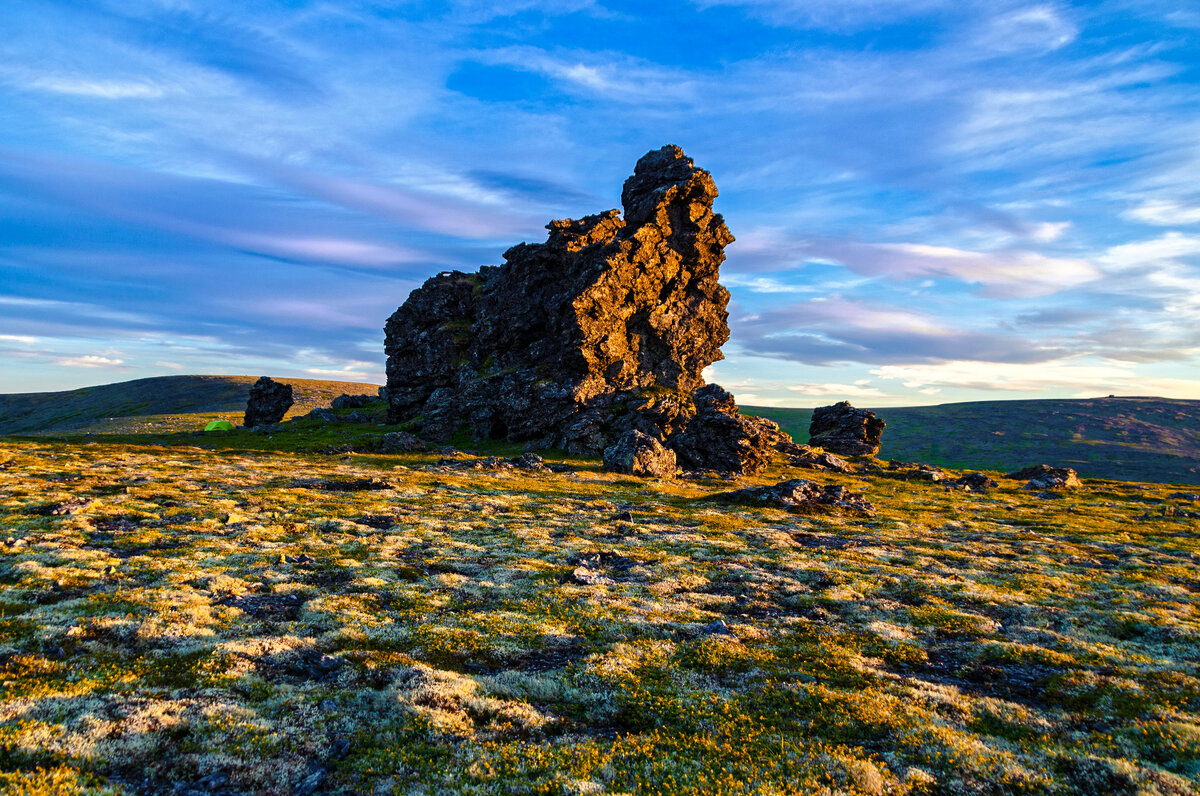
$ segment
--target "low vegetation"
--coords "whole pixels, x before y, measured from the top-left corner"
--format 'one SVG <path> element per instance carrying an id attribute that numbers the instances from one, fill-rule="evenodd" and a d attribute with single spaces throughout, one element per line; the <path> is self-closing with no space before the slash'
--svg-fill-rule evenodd
<path id="1" fill-rule="evenodd" d="M 1091 480 L 1068 494 L 1038 495 L 1011 481 L 979 494 L 895 478 L 863 461 L 845 475 L 774 469 L 758 478 L 651 482 L 600 472 L 596 462 L 558 459 L 560 472 L 462 470 L 438 465 L 442 453 L 381 456 L 336 444 L 387 428 L 303 420 L 271 433 L 166 434 L 11 440 L 0 444 L 0 791 L 16 793 L 518 793 L 571 794 L 1195 793 L 1200 786 L 1200 502 L 1180 487 Z M 715 492 L 801 476 L 844 486 L 874 503 L 875 515 L 806 515 L 712 502 Z"/>
<path id="2" fill-rule="evenodd" d="M 170 426 L 177 430 L 194 427 L 196 413 L 220 413 L 221 418 L 241 422 L 254 376 L 182 375 L 148 378 L 59 392 L 0 394 L 0 434 L 83 432 L 106 433 L 121 430 L 163 430 L 163 420 L 170 419 Z M 287 417 L 303 415 L 314 408 L 328 406 L 331 400 L 341 394 L 376 393 L 378 386 L 365 383 L 288 378 L 287 383 L 293 385 L 295 402 Z"/>
<path id="3" fill-rule="evenodd" d="M 892 407 L 875 410 L 887 423 L 880 457 L 955 467 L 1002 470 L 1045 462 L 1075 468 L 1082 476 L 1118 480 L 1200 484 L 1200 401 L 1156 398 L 1112 398 L 973 402 L 917 407 Z M 811 409 L 744 407 L 746 412 L 772 419 L 801 442 L 807 439 Z"/>

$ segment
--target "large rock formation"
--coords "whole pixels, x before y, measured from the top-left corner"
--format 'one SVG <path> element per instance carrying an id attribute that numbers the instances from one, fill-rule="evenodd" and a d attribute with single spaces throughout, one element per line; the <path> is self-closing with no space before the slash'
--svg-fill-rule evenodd
<path id="1" fill-rule="evenodd" d="M 244 417 L 244 427 L 249 428 L 273 424 L 281 421 L 289 408 L 293 405 L 293 389 L 291 385 L 276 382 L 267 376 L 259 378 L 251 388 Z"/>
<path id="2" fill-rule="evenodd" d="M 417 421 L 424 436 L 445 439 L 465 425 L 476 438 L 504 438 L 595 455 L 634 428 L 681 451 L 681 464 L 695 469 L 754 470 L 762 466 L 764 434 L 750 419 L 740 418 L 731 397 L 724 406 L 706 408 L 693 394 L 705 385 L 700 371 L 721 358 L 720 347 L 728 338 L 727 313 L 728 292 L 718 283 L 718 269 L 732 236 L 712 206 L 718 192 L 709 173 L 695 166 L 677 146 L 667 146 L 641 157 L 622 191 L 623 215 L 617 209 L 576 220 L 551 221 L 546 243 L 515 245 L 504 254 L 505 264 L 471 273 L 440 273 L 415 290 L 385 324 L 390 422 Z M 718 432 L 726 436 L 711 457 L 700 446 Z M 707 418 L 691 432 L 692 418 Z"/>
<path id="3" fill-rule="evenodd" d="M 847 400 L 833 405 L 815 409 L 810 424 L 810 444 L 840 455 L 876 455 L 881 447 L 881 435 L 886 423 L 869 410 L 854 408 Z"/>

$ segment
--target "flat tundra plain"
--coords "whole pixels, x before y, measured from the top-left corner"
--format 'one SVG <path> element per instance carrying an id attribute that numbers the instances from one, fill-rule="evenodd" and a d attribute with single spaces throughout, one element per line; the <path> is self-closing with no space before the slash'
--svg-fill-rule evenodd
<path id="1" fill-rule="evenodd" d="M 1196 793 L 1200 786 L 1200 507 L 1194 487 L 1087 480 L 1080 489 L 1041 496 L 1010 480 L 982 494 L 895 478 L 863 461 L 848 475 L 773 468 L 755 478 L 649 481 L 601 472 L 597 462 L 565 459 L 561 472 L 439 467 L 439 454 L 320 453 L 281 449 L 284 436 L 236 432 L 219 445 L 41 439 L 0 443 L 0 790 L 11 793 L 479 793 L 610 794 Z M 842 485 L 873 502 L 876 514 L 805 514 L 713 502 L 716 492 L 797 477 Z"/>

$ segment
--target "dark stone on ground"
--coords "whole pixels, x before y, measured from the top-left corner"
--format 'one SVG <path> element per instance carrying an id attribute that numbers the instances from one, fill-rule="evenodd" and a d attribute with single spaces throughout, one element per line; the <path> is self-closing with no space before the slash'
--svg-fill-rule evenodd
<path id="1" fill-rule="evenodd" d="M 540 456 L 532 453 L 525 453 L 517 457 L 505 458 L 491 456 L 477 459 L 465 458 L 442 458 L 432 468 L 439 469 L 506 471 L 517 469 L 538 472 L 549 472 L 551 469 Z"/>
<path id="2" fill-rule="evenodd" d="M 325 408 L 315 408 L 305 415 L 304 418 L 317 419 L 326 422 L 336 421 L 338 419 L 336 414 L 331 409 Z"/>
<path id="3" fill-rule="evenodd" d="M 718 619 L 710 623 L 701 627 L 700 632 L 706 635 L 720 635 L 736 637 L 734 634 L 722 619 Z"/>
<path id="4" fill-rule="evenodd" d="M 836 454 L 859 456 L 878 454 L 881 446 L 881 435 L 886 423 L 869 410 L 853 408 L 847 400 L 833 405 L 814 409 L 810 426 L 810 444 Z"/>
<path id="5" fill-rule="evenodd" d="M 365 478 L 361 479 L 335 480 L 327 480 L 319 481 L 314 484 L 304 484 L 304 486 L 314 486 L 319 489 L 326 491 L 342 492 L 373 491 L 385 490 L 395 488 L 392 484 L 377 478 Z"/>
<path id="6" fill-rule="evenodd" d="M 262 376 L 251 387 L 243 424 L 247 428 L 269 425 L 281 422 L 294 401 L 292 386 L 276 382 L 267 376 Z"/>
<path id="7" fill-rule="evenodd" d="M 888 473 L 889 477 L 905 480 L 927 481 L 934 483 L 948 482 L 951 478 L 949 473 L 937 467 L 921 463 L 907 463 L 890 461 Z"/>
<path id="8" fill-rule="evenodd" d="M 371 404 L 379 402 L 382 399 L 377 395 L 361 394 L 352 395 L 348 394 L 342 394 L 332 400 L 331 405 L 331 409 L 356 409 L 363 408 Z"/>
<path id="9" fill-rule="evenodd" d="M 635 429 L 631 429 L 623 434 L 615 443 L 604 450 L 603 467 L 608 471 L 648 477 L 668 479 L 674 478 L 677 470 L 676 453 L 667 449 L 655 438 Z"/>
<path id="10" fill-rule="evenodd" d="M 967 473 L 960 477 L 949 482 L 949 484 L 966 491 L 977 492 L 985 492 L 989 489 L 999 486 L 998 482 L 983 473 Z"/>
<path id="11" fill-rule="evenodd" d="M 1045 464 L 1040 464 L 1006 474 L 1005 478 L 1016 480 L 1029 480 L 1023 488 L 1033 490 L 1044 490 L 1073 488 L 1081 486 L 1075 470 L 1071 468 L 1058 468 Z"/>
<path id="12" fill-rule="evenodd" d="M 388 319 L 386 330 L 388 422 L 419 421 L 422 437 L 446 441 L 465 425 L 477 439 L 503 438 L 539 449 L 562 448 L 575 455 L 598 455 L 629 430 L 638 430 L 676 450 L 693 468 L 755 473 L 769 458 L 762 440 L 781 431 L 767 421 L 741 417 L 731 399 L 726 402 L 705 387 L 700 371 L 721 357 L 720 346 L 728 339 L 727 314 L 728 293 L 718 282 L 718 269 L 732 236 L 712 206 L 718 192 L 709 173 L 694 166 L 678 147 L 668 146 L 644 155 L 623 188 L 624 217 L 615 210 L 574 220 L 552 221 L 546 243 L 516 245 L 504 253 L 505 263 L 473 273 L 445 272 L 428 280 Z"/>
<path id="13" fill-rule="evenodd" d="M 71 498 L 63 502 L 43 505 L 33 509 L 28 513 L 44 516 L 70 516 L 84 511 L 96 501 L 86 498 Z"/>
<path id="14" fill-rule="evenodd" d="M 773 506 L 796 512 L 844 510 L 870 515 L 874 513 L 874 506 L 860 495 L 850 493 L 844 487 L 835 485 L 823 485 L 805 479 L 792 479 L 772 486 L 749 488 L 716 494 L 712 496 L 716 500 L 747 505 Z"/>
<path id="15" fill-rule="evenodd" d="M 383 435 L 380 440 L 378 451 L 382 453 L 397 453 L 418 452 L 427 450 L 428 446 L 425 442 L 415 435 L 405 432 L 391 432 Z"/>
<path id="16" fill-rule="evenodd" d="M 797 445 L 793 443 L 780 450 L 786 455 L 790 466 L 816 470 L 839 472 L 848 472 L 851 468 L 849 463 L 834 454 L 822 451 L 806 445 Z"/>

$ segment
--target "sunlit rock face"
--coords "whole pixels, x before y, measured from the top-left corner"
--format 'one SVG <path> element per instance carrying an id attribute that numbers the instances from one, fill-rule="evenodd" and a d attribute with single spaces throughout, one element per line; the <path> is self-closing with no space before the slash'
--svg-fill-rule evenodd
<path id="1" fill-rule="evenodd" d="M 446 438 L 465 424 L 476 438 L 506 438 L 596 454 L 631 427 L 662 440 L 679 433 L 696 410 L 692 392 L 704 385 L 701 370 L 723 357 L 719 349 L 728 339 L 728 293 L 717 281 L 725 246 L 735 240 L 712 205 L 718 193 L 710 173 L 697 167 L 677 146 L 667 146 L 641 157 L 622 191 L 623 213 L 613 210 L 579 219 L 551 221 L 546 243 L 516 245 L 504 254 L 505 264 L 471 273 L 448 272 L 429 279 L 389 319 L 385 327 L 390 421 L 417 420 L 425 436 Z"/>

